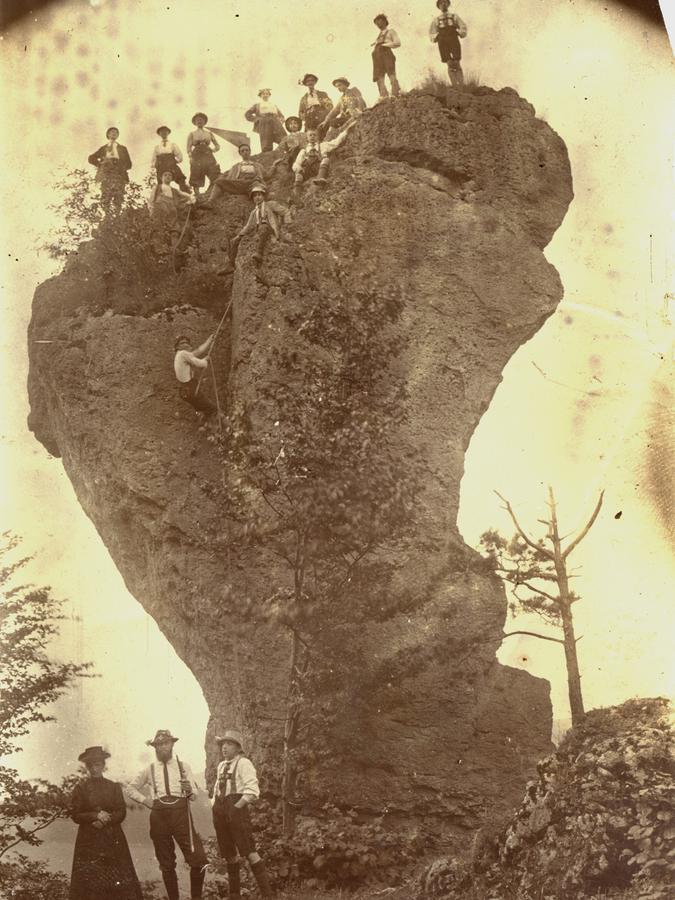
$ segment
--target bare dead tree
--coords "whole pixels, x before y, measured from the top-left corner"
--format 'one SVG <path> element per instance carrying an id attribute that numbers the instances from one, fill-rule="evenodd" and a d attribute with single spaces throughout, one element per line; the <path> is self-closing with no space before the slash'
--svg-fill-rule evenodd
<path id="1" fill-rule="evenodd" d="M 547 623 L 560 629 L 562 637 L 555 637 L 537 632 L 520 630 L 508 632 L 504 636 L 524 635 L 562 644 L 565 655 L 570 708 L 573 726 L 579 724 L 585 716 L 577 649 L 572 607 L 580 598 L 570 587 L 570 575 L 568 571 L 568 560 L 571 554 L 587 535 L 598 517 L 605 492 L 601 491 L 594 509 L 588 521 L 565 546 L 566 536 L 560 534 L 554 490 L 549 486 L 548 493 L 549 518 L 537 521 L 546 526 L 546 536 L 535 541 L 521 525 L 510 502 L 497 492 L 516 529 L 516 533 L 510 541 L 504 538 L 495 530 L 485 532 L 481 538 L 481 546 L 502 579 L 510 584 L 515 602 L 511 608 L 536 613 Z"/>

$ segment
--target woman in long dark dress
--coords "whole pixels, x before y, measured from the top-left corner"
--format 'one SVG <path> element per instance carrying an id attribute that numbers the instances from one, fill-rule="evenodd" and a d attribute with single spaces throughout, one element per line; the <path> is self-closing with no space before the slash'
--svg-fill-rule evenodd
<path id="1" fill-rule="evenodd" d="M 77 758 L 87 766 L 89 777 L 78 785 L 73 792 L 71 817 L 79 826 L 75 846 L 69 900 L 142 900 L 142 893 L 121 824 L 126 815 L 126 807 L 120 784 L 103 777 L 105 761 L 110 755 L 99 746 L 88 748 Z"/>

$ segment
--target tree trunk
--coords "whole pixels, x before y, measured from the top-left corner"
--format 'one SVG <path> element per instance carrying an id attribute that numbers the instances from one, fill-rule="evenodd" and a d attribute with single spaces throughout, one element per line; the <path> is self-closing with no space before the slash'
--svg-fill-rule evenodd
<path id="1" fill-rule="evenodd" d="M 551 516 L 550 527 L 550 537 L 553 547 L 554 563 L 559 591 L 559 606 L 563 633 L 568 685 L 568 692 L 572 722 L 572 726 L 577 726 L 583 721 L 585 714 L 581 686 L 581 679 L 578 660 L 572 610 L 572 599 L 570 595 L 568 575 L 566 567 L 566 560 L 562 550 L 557 520 L 554 492 L 549 488 Z"/>
<path id="2" fill-rule="evenodd" d="M 282 791 L 283 819 L 283 833 L 285 837 L 290 837 L 294 833 L 296 821 L 297 809 L 295 797 L 298 771 L 293 752 L 297 747 L 301 712 L 299 693 L 300 688 L 299 681 L 303 648 L 297 633 L 293 631 L 285 723 L 284 730 Z"/>

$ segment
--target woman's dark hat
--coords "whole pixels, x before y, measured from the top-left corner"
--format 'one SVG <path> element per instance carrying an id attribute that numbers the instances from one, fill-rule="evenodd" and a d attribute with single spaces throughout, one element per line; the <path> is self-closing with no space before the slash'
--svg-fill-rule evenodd
<path id="1" fill-rule="evenodd" d="M 115 126 L 111 126 L 107 129 L 106 134 L 106 138 L 108 138 L 110 134 L 110 132 L 114 130 L 115 131 L 119 134 L 119 129 Z"/>
<path id="2" fill-rule="evenodd" d="M 174 743 L 180 739 L 173 736 L 169 730 L 160 729 L 156 732 L 155 737 L 151 740 L 146 741 L 147 746 L 155 746 L 159 743 L 166 741 L 170 741 Z"/>
<path id="3" fill-rule="evenodd" d="M 336 87 L 338 83 L 344 83 L 349 88 L 350 84 L 349 80 L 345 77 L 338 77 L 332 81 L 332 85 Z"/>
<path id="4" fill-rule="evenodd" d="M 285 126 L 288 130 L 290 123 L 295 122 L 301 129 L 302 125 L 302 120 L 297 116 L 289 116 L 285 121 Z"/>
<path id="5" fill-rule="evenodd" d="M 379 14 L 373 19 L 373 23 L 376 24 L 381 20 L 384 20 L 386 26 L 388 26 L 389 22 L 387 17 L 385 14 L 381 13 L 382 14 Z"/>
<path id="6" fill-rule="evenodd" d="M 196 112 L 192 118 L 192 124 L 196 124 L 196 120 L 199 116 L 200 117 L 204 119 L 204 123 L 205 125 L 208 121 L 208 117 L 205 113 L 201 112 Z"/>
<path id="7" fill-rule="evenodd" d="M 110 753 L 104 750 L 102 746 L 98 746 L 87 747 L 78 757 L 78 761 L 86 763 L 95 760 L 104 760 L 110 757 Z"/>
<path id="8" fill-rule="evenodd" d="M 439 9 L 440 7 L 442 2 L 444 2 L 444 0 L 436 0 L 436 5 Z M 450 0 L 448 0 L 448 5 L 452 5 L 451 4 Z"/>
<path id="9" fill-rule="evenodd" d="M 311 73 L 306 73 L 300 83 L 306 86 L 309 79 L 313 79 L 318 82 L 318 80 L 319 80 L 317 76 Z"/>
<path id="10" fill-rule="evenodd" d="M 159 136 L 162 131 L 165 131 L 170 134 L 171 130 L 168 126 L 164 125 L 157 128 L 156 132 Z"/>

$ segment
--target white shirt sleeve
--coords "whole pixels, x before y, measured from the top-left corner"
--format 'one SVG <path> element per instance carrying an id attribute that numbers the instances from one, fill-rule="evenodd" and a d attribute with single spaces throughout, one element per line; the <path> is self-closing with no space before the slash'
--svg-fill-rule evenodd
<path id="1" fill-rule="evenodd" d="M 236 788 L 238 793 L 241 793 L 247 802 L 251 802 L 259 798 L 260 793 L 256 770 L 252 762 L 247 758 L 244 757 L 240 759 L 237 769 L 236 778 L 237 783 Z"/>
<path id="2" fill-rule="evenodd" d="M 301 171 L 301 168 L 306 156 L 306 150 L 302 149 L 298 154 L 294 163 L 293 162 L 292 170 L 297 173 L 297 172 Z"/>
<path id="3" fill-rule="evenodd" d="M 139 803 L 143 804 L 147 802 L 148 797 L 140 790 L 148 784 L 150 779 L 149 768 L 142 770 L 136 778 L 129 782 L 124 786 L 125 792 L 129 797 Z"/>
<path id="4" fill-rule="evenodd" d="M 182 154 L 178 146 L 174 143 L 172 143 L 172 149 L 174 157 L 175 157 L 176 163 L 180 164 L 182 162 L 183 158 Z"/>

